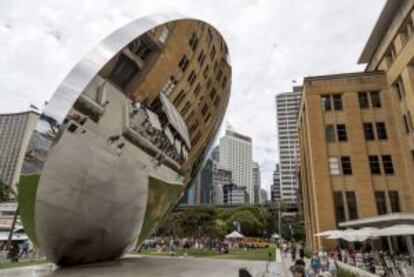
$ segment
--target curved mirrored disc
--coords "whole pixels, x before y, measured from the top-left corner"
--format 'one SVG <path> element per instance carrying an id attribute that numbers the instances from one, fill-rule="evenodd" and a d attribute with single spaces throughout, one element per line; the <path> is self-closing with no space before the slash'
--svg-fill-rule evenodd
<path id="1" fill-rule="evenodd" d="M 62 83 L 42 115 L 34 132 L 26 156 L 21 178 L 22 190 L 29 188 L 36 192 L 34 211 L 23 211 L 22 220 L 28 235 L 42 249 L 49 259 L 59 265 L 68 265 L 113 259 L 118 257 L 143 241 L 182 197 L 186 188 L 196 175 L 217 133 L 229 100 L 231 72 L 226 44 L 218 31 L 207 23 L 174 15 L 157 15 L 136 20 L 111 34 L 78 63 Z"/>

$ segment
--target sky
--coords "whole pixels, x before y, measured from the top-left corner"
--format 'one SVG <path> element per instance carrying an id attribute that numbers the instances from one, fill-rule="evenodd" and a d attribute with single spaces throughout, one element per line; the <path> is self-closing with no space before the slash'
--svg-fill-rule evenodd
<path id="1" fill-rule="evenodd" d="M 236 131 L 252 137 L 254 157 L 261 167 L 262 187 L 268 189 L 272 181 L 272 173 L 278 158 L 276 122 L 274 96 L 279 93 L 290 91 L 292 86 L 301 84 L 303 77 L 364 70 L 364 65 L 357 65 L 358 59 L 386 0 L 369 0 L 215 0 L 94 0 L 0 0 L 0 113 L 28 110 L 30 104 L 42 107 L 45 101 L 49 100 L 60 83 L 75 64 L 106 35 L 136 18 L 151 14 L 166 12 L 175 12 L 207 21 L 219 30 L 228 44 L 233 69 L 231 97 L 225 119 Z"/>

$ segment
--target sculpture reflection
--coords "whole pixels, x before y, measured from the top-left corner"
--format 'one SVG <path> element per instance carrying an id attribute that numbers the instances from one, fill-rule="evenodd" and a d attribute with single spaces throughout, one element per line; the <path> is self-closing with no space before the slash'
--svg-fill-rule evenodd
<path id="1" fill-rule="evenodd" d="M 104 41 L 108 44 L 120 34 L 130 36 L 129 42 L 123 47 L 95 63 L 99 69 L 87 83 L 85 88 L 72 80 L 82 79 L 82 69 L 87 63 L 81 61 L 62 84 L 42 116 L 35 131 L 25 161 L 22 182 L 38 184 L 35 211 L 35 230 L 22 218 L 28 234 L 45 252 L 48 258 L 59 265 L 67 265 L 99 261 L 117 258 L 138 244 L 155 229 L 166 213 L 174 207 L 196 174 L 216 135 L 229 100 L 231 69 L 228 60 L 227 46 L 218 32 L 208 24 L 199 21 L 165 16 L 138 20 L 117 31 Z M 150 30 L 141 35 L 134 33 L 131 24 L 151 26 Z M 88 59 L 101 56 L 90 54 Z M 79 91 L 75 97 L 72 91 Z"/>

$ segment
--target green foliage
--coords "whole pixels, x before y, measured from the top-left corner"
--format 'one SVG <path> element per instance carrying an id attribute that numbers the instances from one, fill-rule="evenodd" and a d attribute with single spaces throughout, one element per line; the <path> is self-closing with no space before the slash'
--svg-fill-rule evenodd
<path id="1" fill-rule="evenodd" d="M 5 184 L 2 180 L 1 178 L 0 180 L 0 202 L 5 202 L 9 201 L 9 195 L 10 193 L 9 186 Z"/>
<path id="2" fill-rule="evenodd" d="M 265 237 L 269 237 L 275 232 L 281 233 L 283 237 L 290 239 L 293 238 L 297 241 L 304 240 L 303 220 L 299 217 L 294 219 L 282 219 L 281 224 L 282 230 L 279 232 L 278 227 L 278 212 L 272 207 L 244 206 L 246 207 L 229 208 L 199 207 L 182 209 L 171 214 L 164 223 L 160 230 L 159 234 L 163 236 L 170 235 L 181 237 L 193 237 L 208 236 L 214 238 L 221 238 L 231 231 L 235 229 L 234 223 L 236 222 L 240 225 L 242 233 L 247 236 Z"/>
<path id="3" fill-rule="evenodd" d="M 24 228 L 26 233 L 34 245 L 38 248 L 38 243 L 36 234 L 35 229 L 35 210 L 36 194 L 40 175 L 29 175 L 27 176 L 21 176 L 19 185 L 18 186 L 18 192 L 19 190 L 18 197 L 17 196 L 20 217 Z"/>
<path id="4" fill-rule="evenodd" d="M 345 269 L 340 267 L 338 268 L 337 277 L 357 277 L 358 275 Z"/>

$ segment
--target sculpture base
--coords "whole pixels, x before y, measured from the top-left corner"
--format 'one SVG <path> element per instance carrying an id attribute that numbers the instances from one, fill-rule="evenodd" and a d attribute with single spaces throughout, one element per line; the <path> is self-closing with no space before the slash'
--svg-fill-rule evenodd
<path id="1" fill-rule="evenodd" d="M 239 268 L 247 268 L 252 276 L 263 276 L 266 269 L 266 262 L 258 261 L 254 261 L 210 259 L 185 257 L 160 257 L 138 256 L 129 256 L 115 261 L 84 265 L 60 269 L 51 264 L 0 270 L 0 276 L 8 276 L 21 277 L 25 276 L 42 277 L 50 277 L 63 275 L 67 277 L 76 277 L 91 276 L 110 277 L 114 276 L 125 277 L 141 277 L 147 276 L 170 277 L 174 276 L 193 277 L 210 276 L 208 277 L 234 276 L 238 276 Z"/>

